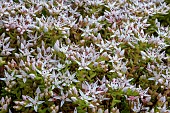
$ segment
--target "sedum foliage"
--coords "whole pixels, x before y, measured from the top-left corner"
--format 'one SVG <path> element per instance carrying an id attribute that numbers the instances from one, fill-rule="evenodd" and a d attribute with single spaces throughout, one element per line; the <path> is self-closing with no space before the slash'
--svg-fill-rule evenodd
<path id="1" fill-rule="evenodd" d="M 170 20 L 170 8 L 168 0 L 86 0 L 4 0 L 0 2 L 0 113 L 17 113 L 21 112 L 28 113 L 59 113 L 115 113 L 156 113 L 154 112 L 166 113 L 170 113 L 170 55 L 170 32 L 169 28 Z"/>

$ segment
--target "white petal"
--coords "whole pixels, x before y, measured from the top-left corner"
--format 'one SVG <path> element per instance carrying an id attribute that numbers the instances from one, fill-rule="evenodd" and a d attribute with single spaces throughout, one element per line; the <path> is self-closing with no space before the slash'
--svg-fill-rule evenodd
<path id="1" fill-rule="evenodd" d="M 75 106 L 74 113 L 77 113 L 77 108 Z"/>
<path id="2" fill-rule="evenodd" d="M 9 108 L 9 113 L 12 113 L 10 109 Z"/>
<path id="3" fill-rule="evenodd" d="M 61 103 L 61 108 L 63 106 L 64 102 L 64 100 L 62 100 Z"/>
<path id="4" fill-rule="evenodd" d="M 103 113 L 103 110 L 100 108 L 99 108 L 97 113 Z"/>
<path id="5" fill-rule="evenodd" d="M 90 108 L 94 108 L 94 105 L 92 104 L 89 105 Z"/>
<path id="6" fill-rule="evenodd" d="M 66 101 L 70 102 L 72 101 L 68 98 L 66 98 Z"/>
<path id="7" fill-rule="evenodd" d="M 75 97 L 71 97 L 71 98 L 73 102 L 77 101 L 77 98 Z"/>
<path id="8" fill-rule="evenodd" d="M 125 51 L 123 49 L 120 53 L 120 56 L 123 56 Z"/>
<path id="9" fill-rule="evenodd" d="M 86 66 L 85 69 L 90 70 L 92 70 L 90 68 Z"/>
<path id="10" fill-rule="evenodd" d="M 3 96 L 1 99 L 1 104 L 4 104 L 5 102 L 5 100 Z"/>
<path id="11" fill-rule="evenodd" d="M 24 49 L 24 45 L 25 44 L 21 43 L 21 49 Z"/>
<path id="12" fill-rule="evenodd" d="M 82 70 L 84 68 L 80 67 L 79 66 L 78 70 Z"/>
<path id="13" fill-rule="evenodd" d="M 60 47 L 58 46 L 60 46 L 59 41 L 58 39 L 54 45 L 54 49 L 57 51 L 60 51 Z"/>
<path id="14" fill-rule="evenodd" d="M 27 96 L 28 100 L 32 102 L 32 103 L 36 101 L 29 96 Z"/>
<path id="15" fill-rule="evenodd" d="M 149 80 L 155 80 L 155 78 L 153 77 L 149 78 L 147 79 Z"/>
<path id="16" fill-rule="evenodd" d="M 108 72 L 115 72 L 115 70 L 111 70 Z"/>
<path id="17" fill-rule="evenodd" d="M 36 105 L 35 104 L 34 109 L 37 113 L 38 106 Z"/>
<path id="18" fill-rule="evenodd" d="M 38 101 L 37 104 L 41 104 L 45 102 L 46 101 Z"/>
<path id="19" fill-rule="evenodd" d="M 8 104 L 4 104 L 2 108 L 2 109 L 7 110 Z"/>
<path id="20" fill-rule="evenodd" d="M 27 80 L 27 78 L 23 78 L 23 79 L 24 84 Z"/>
<path id="21" fill-rule="evenodd" d="M 75 61 L 78 65 L 82 65 L 81 64 L 79 61 L 75 60 Z"/>
<path id="22" fill-rule="evenodd" d="M 56 96 L 53 98 L 57 99 L 61 99 L 60 96 Z"/>
<path id="23" fill-rule="evenodd" d="M 24 77 L 21 75 L 16 75 L 16 77 L 20 78 Z"/>
<path id="24" fill-rule="evenodd" d="M 33 80 L 35 78 L 35 74 L 29 74 L 29 75 Z"/>
<path id="25" fill-rule="evenodd" d="M 33 105 L 34 104 L 30 103 L 25 106 L 25 107 L 29 107 Z"/>
<path id="26" fill-rule="evenodd" d="M 0 80 L 6 81 L 5 80 L 7 79 L 5 78 L 0 78 Z"/>
<path id="27" fill-rule="evenodd" d="M 39 86 L 36 90 L 37 95 L 39 95 L 41 92 Z"/>
<path id="28" fill-rule="evenodd" d="M 4 43 L 8 42 L 10 38 L 11 37 L 7 37 L 4 39 Z"/>
<path id="29" fill-rule="evenodd" d="M 147 56 L 145 52 L 143 51 L 141 51 L 141 55 L 143 56 Z"/>
<path id="30" fill-rule="evenodd" d="M 53 99 L 51 98 L 47 101 L 53 101 Z"/>

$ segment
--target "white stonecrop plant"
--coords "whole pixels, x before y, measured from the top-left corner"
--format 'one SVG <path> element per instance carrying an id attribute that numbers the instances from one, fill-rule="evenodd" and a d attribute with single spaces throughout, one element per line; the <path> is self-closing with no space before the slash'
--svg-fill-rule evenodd
<path id="1" fill-rule="evenodd" d="M 170 57 L 164 52 L 160 52 L 164 49 L 169 46 L 170 33 L 169 26 L 164 26 L 155 18 L 155 23 L 157 36 L 148 34 L 145 32 L 150 25 L 148 21 L 150 17 L 156 14 L 168 14 L 170 6 L 162 0 L 73 0 L 1 0 L 0 3 L 0 89 L 0 111 L 7 112 L 50 112 L 54 113 L 61 112 L 72 112 L 76 113 L 91 112 L 103 113 L 136 112 L 143 112 L 147 113 L 162 112 L 160 113 L 170 112 L 168 106 L 170 102 L 168 97 L 170 94 L 170 69 L 169 61 Z"/>

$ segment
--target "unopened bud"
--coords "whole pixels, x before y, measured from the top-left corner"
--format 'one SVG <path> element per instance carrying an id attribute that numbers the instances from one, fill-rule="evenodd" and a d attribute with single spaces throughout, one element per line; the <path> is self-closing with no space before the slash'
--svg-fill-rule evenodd
<path id="1" fill-rule="evenodd" d="M 17 106 L 19 103 L 19 101 L 14 101 L 14 102 Z"/>
<path id="2" fill-rule="evenodd" d="M 15 11 L 13 10 L 10 12 L 13 14 L 15 14 Z"/>
<path id="3" fill-rule="evenodd" d="M 96 110 L 93 106 L 92 111 L 94 113 L 96 112 Z"/>
<path id="4" fill-rule="evenodd" d="M 7 87 L 12 88 L 12 85 L 11 84 Z"/>
<path id="5" fill-rule="evenodd" d="M 6 86 L 5 88 L 6 92 L 8 89 Z"/>
<path id="6" fill-rule="evenodd" d="M 15 85 L 16 83 L 17 82 L 13 81 L 12 80 L 11 85 Z"/>
<path id="7" fill-rule="evenodd" d="M 5 24 L 3 25 L 7 28 L 9 28 L 9 24 Z"/>
<path id="8" fill-rule="evenodd" d="M 107 109 L 103 112 L 105 113 L 109 113 L 108 109 Z"/>
<path id="9" fill-rule="evenodd" d="M 46 91 L 45 96 L 48 96 L 48 92 L 47 93 Z"/>
<path id="10" fill-rule="evenodd" d="M 20 108 L 20 106 L 13 106 L 13 108 L 19 110 Z"/>
<path id="11" fill-rule="evenodd" d="M 21 28 L 18 27 L 17 30 L 19 32 L 21 32 Z"/>
<path id="12" fill-rule="evenodd" d="M 81 40 L 80 43 L 83 44 L 85 43 L 85 40 Z"/>
<path id="13" fill-rule="evenodd" d="M 97 113 L 103 113 L 103 110 L 100 108 L 99 108 Z"/>
<path id="14" fill-rule="evenodd" d="M 67 45 L 68 44 L 72 43 L 71 42 L 71 41 L 68 37 L 66 40 Z"/>

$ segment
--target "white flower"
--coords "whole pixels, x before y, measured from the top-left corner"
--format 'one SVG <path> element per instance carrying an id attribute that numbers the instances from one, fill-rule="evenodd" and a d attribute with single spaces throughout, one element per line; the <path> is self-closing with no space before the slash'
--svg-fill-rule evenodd
<path id="1" fill-rule="evenodd" d="M 57 68 L 53 68 L 56 69 L 58 71 L 63 70 L 61 69 L 65 68 L 65 64 L 62 64 L 59 62 L 58 61 Z"/>
<path id="2" fill-rule="evenodd" d="M 115 62 L 118 63 L 124 58 L 122 57 L 118 57 L 118 55 L 116 53 L 115 56 L 112 56 L 108 55 L 108 56 L 110 60 L 108 61 L 113 63 Z"/>
<path id="3" fill-rule="evenodd" d="M 156 85 L 158 84 L 161 78 L 161 74 L 162 76 L 161 72 L 157 73 L 159 72 L 153 71 L 154 77 L 148 78 L 148 80 L 154 80 Z"/>
<path id="4" fill-rule="evenodd" d="M 79 67 L 78 70 L 87 69 L 88 70 L 92 70 L 87 66 L 92 62 L 90 61 L 85 61 L 85 58 L 83 57 L 79 58 L 81 59 L 81 62 L 80 62 L 76 60 L 75 60 L 77 64 L 78 62 Z"/>
<path id="5" fill-rule="evenodd" d="M 35 77 L 35 75 L 33 74 L 27 74 L 24 70 L 20 69 L 20 71 L 21 75 L 16 75 L 16 77 L 23 79 L 24 84 L 27 80 L 27 78 L 31 78 L 34 79 Z"/>
<path id="6" fill-rule="evenodd" d="M 166 101 L 166 97 L 161 95 L 160 93 L 158 96 L 159 97 L 160 95 L 160 98 L 158 100 L 158 105 L 161 105 L 165 103 Z"/>
<path id="7" fill-rule="evenodd" d="M 149 97 L 151 96 L 147 94 L 147 93 L 149 89 L 149 86 L 147 89 L 143 90 L 142 89 L 139 85 L 139 88 L 137 88 L 137 92 L 138 91 L 141 98 L 143 99 L 143 97 Z"/>
<path id="8" fill-rule="evenodd" d="M 36 95 L 34 99 L 29 96 L 27 96 L 27 97 L 30 102 L 31 103 L 29 103 L 24 107 L 29 107 L 33 106 L 35 111 L 37 112 L 38 110 L 38 105 L 39 105 L 45 102 L 46 101 L 40 101 L 38 100 L 39 96 L 37 94 L 37 97 Z"/>
<path id="9" fill-rule="evenodd" d="M 170 113 L 170 110 L 167 110 L 166 103 L 164 103 L 163 107 L 157 107 L 160 111 L 160 113 Z"/>
<path id="10" fill-rule="evenodd" d="M 92 33 L 90 33 L 94 30 L 92 29 L 90 29 L 89 26 L 85 26 L 87 27 L 84 29 L 80 28 L 81 31 L 83 31 L 83 34 L 80 36 L 85 36 L 86 37 L 92 35 Z"/>
<path id="11" fill-rule="evenodd" d="M 66 83 L 68 86 L 73 82 L 79 82 L 79 81 L 75 79 L 75 77 L 76 73 L 70 74 L 70 71 L 68 69 L 64 74 L 63 78 L 64 76 L 63 80 L 65 81 L 63 81 L 65 85 Z M 60 77 L 61 77 L 61 76 L 60 75 Z"/>
<path id="12" fill-rule="evenodd" d="M 10 105 L 11 97 L 10 99 L 7 95 L 5 98 L 3 96 L 0 101 L 0 106 L 1 104 L 0 110 L 7 110 L 9 103 Z"/>
<path id="13" fill-rule="evenodd" d="M 114 89 L 119 89 L 120 88 L 120 84 L 119 80 L 114 78 L 111 83 L 111 87 Z"/>
<path id="14" fill-rule="evenodd" d="M 1 55 L 6 56 L 10 55 L 13 50 L 14 50 L 16 49 L 12 48 L 9 47 L 10 43 L 9 41 L 5 46 L 3 43 L 3 51 L 2 49 Z"/>
<path id="15" fill-rule="evenodd" d="M 124 72 L 125 74 L 127 70 L 126 64 L 128 63 L 126 62 L 122 62 L 122 60 L 120 60 L 120 61 L 116 63 L 112 63 L 113 69 L 108 72 L 115 72 L 120 76 L 122 76 Z"/>
<path id="16" fill-rule="evenodd" d="M 61 100 L 60 106 L 62 107 L 64 103 L 64 102 L 68 101 L 66 102 L 71 102 L 72 100 L 68 98 L 68 93 L 64 94 L 63 90 L 61 90 L 61 92 L 60 96 L 54 95 L 52 99 L 51 97 L 48 101 L 53 101 L 51 100 L 56 99 Z"/>
<path id="17" fill-rule="evenodd" d="M 80 97 L 81 99 L 89 101 L 87 100 L 93 100 L 95 98 L 91 98 L 93 97 L 88 96 L 85 94 L 79 89 Z"/>
<path id="18" fill-rule="evenodd" d="M 141 107 L 142 105 L 139 100 L 139 97 L 137 102 L 133 102 L 134 105 L 133 106 L 132 110 L 135 112 L 140 112 L 141 111 Z"/>
<path id="19" fill-rule="evenodd" d="M 111 44 L 111 42 L 107 41 L 105 42 L 107 43 L 104 43 L 104 39 L 103 41 L 102 39 L 100 43 L 102 44 L 96 44 L 100 49 L 100 53 L 104 51 L 105 50 L 110 51 L 111 49 L 110 50 Z"/>
<path id="20" fill-rule="evenodd" d="M 46 78 L 46 77 L 51 75 L 52 68 L 48 68 L 50 69 L 46 68 L 47 64 L 47 61 L 44 61 L 42 64 L 42 61 L 40 61 L 42 65 L 41 68 L 41 70 L 40 70 L 36 68 L 36 71 L 40 74 L 45 78 Z"/>
<path id="21" fill-rule="evenodd" d="M 62 76 L 62 73 L 60 72 L 56 74 L 55 71 L 53 71 L 51 77 L 50 75 L 50 79 L 53 79 L 52 85 L 52 89 L 54 89 L 56 87 L 60 89 L 62 89 L 64 88 L 60 85 L 64 82 L 60 80 L 59 81 L 59 76 Z"/>
<path id="22" fill-rule="evenodd" d="M 0 80 L 2 80 L 6 83 L 7 87 L 10 83 L 10 81 L 12 81 L 17 78 L 14 77 L 15 71 L 14 71 L 10 74 L 5 70 L 4 70 L 5 72 L 5 78 L 0 78 Z"/>
<path id="23" fill-rule="evenodd" d="M 58 39 L 54 45 L 54 51 L 55 49 L 58 53 L 59 51 L 65 53 L 66 53 L 69 47 L 70 46 L 67 46 L 59 42 L 59 41 Z"/>

